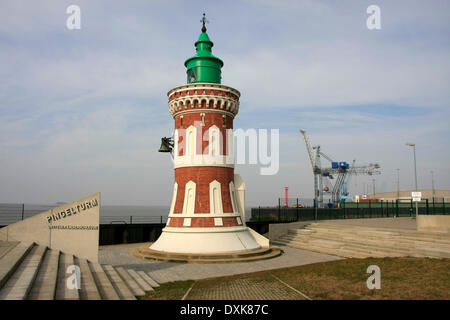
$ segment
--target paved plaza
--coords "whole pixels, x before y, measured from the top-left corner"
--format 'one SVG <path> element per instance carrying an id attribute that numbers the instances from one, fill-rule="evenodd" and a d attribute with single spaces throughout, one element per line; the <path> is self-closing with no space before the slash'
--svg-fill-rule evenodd
<path id="1" fill-rule="evenodd" d="M 341 259 L 341 257 L 285 246 L 280 246 L 283 251 L 282 255 L 278 257 L 270 259 L 250 262 L 232 263 L 195 264 L 172 262 L 163 262 L 151 260 L 144 260 L 133 257 L 128 253 L 131 249 L 144 245 L 141 243 L 136 243 L 132 244 L 128 244 L 105 246 L 101 246 L 99 252 L 99 263 L 125 267 L 147 272 L 156 280 L 161 283 L 175 281 L 190 280 L 194 280 L 248 273 L 268 270 L 331 261 Z M 369 219 L 327 220 L 322 222 L 371 227 L 389 228 L 402 229 L 415 229 L 416 221 L 412 218 L 374 218 Z"/>
<path id="2" fill-rule="evenodd" d="M 111 246 L 101 246 L 99 253 L 99 262 L 102 264 L 107 264 L 115 266 L 122 266 L 139 271 L 144 271 L 150 274 L 150 276 L 160 283 L 185 280 L 194 280 L 248 273 L 275 269 L 336 260 L 343 259 L 339 257 L 312 252 L 284 246 L 280 248 L 285 252 L 280 256 L 275 258 L 264 260 L 248 262 L 232 263 L 195 264 L 172 262 L 162 262 L 135 258 L 129 255 L 129 251 L 133 248 L 142 246 L 142 243 Z"/>

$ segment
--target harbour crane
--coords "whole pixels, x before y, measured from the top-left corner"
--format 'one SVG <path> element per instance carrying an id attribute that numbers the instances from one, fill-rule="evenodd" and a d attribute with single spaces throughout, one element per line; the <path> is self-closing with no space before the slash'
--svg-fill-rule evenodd
<path id="1" fill-rule="evenodd" d="M 324 192 L 331 193 L 331 199 L 334 204 L 339 201 L 343 195 L 342 190 L 345 184 L 347 176 L 351 177 L 353 175 L 371 175 L 382 174 L 379 170 L 380 166 L 376 163 L 371 163 L 364 166 L 355 166 L 355 159 L 353 162 L 351 167 L 347 162 L 337 162 L 322 152 L 319 146 L 314 146 L 312 147 L 307 134 L 305 130 L 299 130 L 303 136 L 310 161 L 313 170 L 314 180 L 314 203 L 315 207 L 323 207 L 323 196 Z M 321 156 L 331 163 L 331 167 L 322 168 L 321 161 Z M 326 188 L 322 187 L 326 178 Z M 336 180 L 333 184 L 331 180 Z M 347 196 L 348 194 L 348 190 L 346 190 Z"/>

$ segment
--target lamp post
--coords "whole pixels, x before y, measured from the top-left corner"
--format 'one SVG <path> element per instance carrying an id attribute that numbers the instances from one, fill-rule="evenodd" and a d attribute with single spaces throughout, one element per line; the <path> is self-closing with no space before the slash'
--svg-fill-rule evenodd
<path id="1" fill-rule="evenodd" d="M 415 191 L 417 192 L 418 189 L 417 184 L 417 175 L 416 162 L 416 158 L 415 143 L 406 143 L 406 146 L 410 146 L 413 147 L 414 159 L 414 164 L 415 182 Z M 416 200 L 416 217 L 418 214 L 418 205 Z"/>
<path id="2" fill-rule="evenodd" d="M 435 197 L 435 193 L 434 178 L 434 172 L 432 169 L 431 173 L 432 183 L 432 194 L 433 202 Z"/>
<path id="3" fill-rule="evenodd" d="M 397 199 L 401 198 L 400 197 L 400 182 L 399 173 L 400 169 L 399 168 L 395 169 L 397 170 Z"/>

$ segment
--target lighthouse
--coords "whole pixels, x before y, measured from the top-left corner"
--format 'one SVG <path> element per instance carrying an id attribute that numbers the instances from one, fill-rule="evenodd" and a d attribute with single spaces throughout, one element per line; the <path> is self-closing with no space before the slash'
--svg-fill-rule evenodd
<path id="1" fill-rule="evenodd" d="M 213 44 L 206 31 L 204 16 L 201 33 L 195 44 L 196 54 L 185 61 L 187 83 L 168 91 L 168 106 L 175 123 L 174 135 L 170 147 L 173 153 L 175 177 L 172 199 L 167 223 L 160 236 L 148 249 L 153 252 L 202 255 L 238 253 L 257 251 L 269 247 L 269 241 L 246 226 L 245 215 L 245 183 L 234 171 L 233 122 L 239 111 L 240 92 L 232 87 L 221 84 L 221 69 L 225 63 L 212 53 Z"/>

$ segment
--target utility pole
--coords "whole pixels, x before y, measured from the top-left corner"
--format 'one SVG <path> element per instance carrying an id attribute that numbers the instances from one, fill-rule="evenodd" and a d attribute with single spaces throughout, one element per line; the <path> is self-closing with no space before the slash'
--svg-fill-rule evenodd
<path id="1" fill-rule="evenodd" d="M 400 169 L 399 168 L 395 169 L 397 170 L 397 197 L 398 201 L 400 197 L 400 184 L 399 173 Z"/>
<path id="2" fill-rule="evenodd" d="M 417 177 L 416 160 L 416 156 L 415 143 L 406 143 L 407 146 L 409 146 L 413 147 L 414 157 L 414 164 L 415 182 L 415 189 L 416 193 L 418 191 L 417 182 Z M 418 214 L 418 204 L 416 200 L 416 218 Z"/>
<path id="3" fill-rule="evenodd" d="M 432 181 L 432 197 L 434 200 L 435 196 L 435 192 L 434 179 L 434 172 L 432 169 L 431 173 Z"/>

